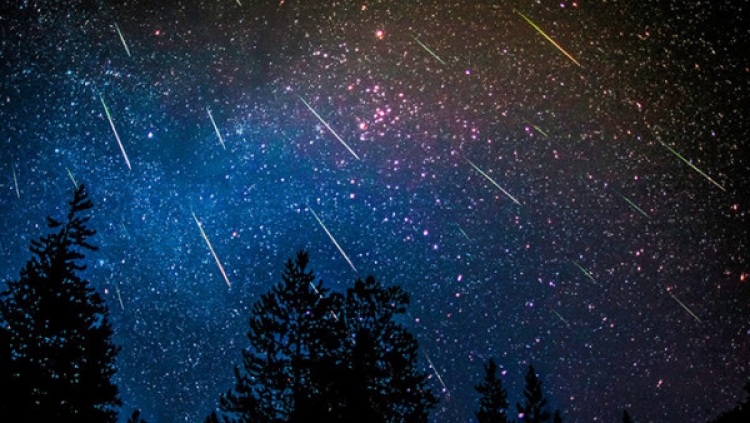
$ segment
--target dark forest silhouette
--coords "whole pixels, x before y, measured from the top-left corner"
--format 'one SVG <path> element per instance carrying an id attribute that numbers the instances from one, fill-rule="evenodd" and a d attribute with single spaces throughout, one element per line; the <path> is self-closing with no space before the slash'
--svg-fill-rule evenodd
<path id="1" fill-rule="evenodd" d="M 330 291 L 308 270 L 309 256 L 301 250 L 294 260 L 287 260 L 281 282 L 255 302 L 249 316 L 248 348 L 244 349 L 242 365 L 235 368 L 236 385 L 219 398 L 219 407 L 206 418 L 205 423 L 318 421 L 371 423 L 390 422 L 426 422 L 438 400 L 427 385 L 428 377 L 418 369 L 418 341 L 396 319 L 406 312 L 410 297 L 400 286 L 383 286 L 372 277 L 357 280 L 344 294 Z M 50 233 L 30 242 L 32 257 L 21 270 L 19 279 L 7 281 L 7 287 L 0 295 L 0 385 L 6 394 L 0 395 L 0 414 L 14 417 L 14 422 L 117 422 L 121 402 L 117 386 L 111 381 L 116 371 L 115 358 L 121 349 L 112 342 L 113 332 L 106 303 L 89 282 L 78 275 L 86 269 L 84 252 L 98 249 L 88 241 L 97 232 L 87 226 L 92 205 L 82 185 L 76 189 L 67 216 L 62 221 L 47 217 Z M 512 412 L 496 362 L 492 358 L 484 365 L 485 377 L 475 388 L 479 402 L 475 415 L 477 423 L 539 422 L 563 422 L 559 409 L 550 415 L 539 377 L 531 364 L 526 375 L 523 399 Z M 750 423 L 750 382 L 745 387 L 749 398 L 721 415 L 710 423 Z M 136 408 L 127 423 L 146 423 Z M 623 410 L 623 423 L 634 423 L 627 410 Z"/>

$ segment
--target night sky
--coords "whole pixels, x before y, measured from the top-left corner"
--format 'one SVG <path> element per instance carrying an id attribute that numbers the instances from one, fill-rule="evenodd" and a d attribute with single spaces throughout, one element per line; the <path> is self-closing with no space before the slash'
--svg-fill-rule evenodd
<path id="1" fill-rule="evenodd" d="M 484 363 L 493 356 L 502 368 L 511 404 L 520 400 L 528 364 L 536 367 L 553 410 L 559 408 L 567 422 L 618 421 L 624 408 L 639 422 L 703 422 L 743 400 L 742 386 L 750 379 L 750 34 L 750 12 L 743 2 L 667 1 L 254 1 L 250 0 L 130 1 L 6 0 L 0 8 L 0 218 L 0 279 L 15 280 L 27 258 L 29 242 L 46 233 L 45 216 L 63 216 L 75 184 L 85 184 L 95 207 L 91 222 L 100 251 L 88 254 L 86 275 L 107 298 L 119 346 L 117 382 L 123 400 L 122 421 L 137 407 L 150 423 L 202 422 L 234 382 L 233 367 L 240 362 L 251 305 L 280 279 L 284 262 L 301 249 L 309 250 L 312 268 L 328 287 L 343 291 L 360 275 L 403 286 L 413 299 L 403 322 L 419 340 L 424 369 L 441 401 L 431 422 L 472 422 Z M 229 287 L 198 227 L 197 218 L 228 276 Z M 351 261 L 351 267 L 310 211 L 311 207 Z"/>

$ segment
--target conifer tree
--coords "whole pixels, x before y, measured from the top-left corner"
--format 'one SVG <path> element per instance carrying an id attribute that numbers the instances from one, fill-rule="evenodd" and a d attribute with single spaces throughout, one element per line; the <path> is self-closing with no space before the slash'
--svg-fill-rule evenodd
<path id="1" fill-rule="evenodd" d="M 629 414 L 627 410 L 623 410 L 623 423 L 634 423 Z"/>
<path id="2" fill-rule="evenodd" d="M 141 412 L 140 409 L 135 409 L 127 421 L 127 423 L 147 423 L 147 421 L 146 420 L 141 418 L 140 416 Z"/>
<path id="3" fill-rule="evenodd" d="M 507 413 L 509 406 L 507 399 L 507 392 L 503 385 L 502 381 L 497 374 L 497 366 L 493 359 L 490 359 L 488 364 L 484 365 L 485 375 L 483 383 L 475 386 L 475 390 L 481 395 L 479 402 L 479 410 L 475 414 L 479 423 L 508 423 L 509 421 Z"/>
<path id="4" fill-rule="evenodd" d="M 344 296 L 330 292 L 307 271 L 308 255 L 301 251 L 294 262 L 287 262 L 282 281 L 253 306 L 248 337 L 251 347 L 243 351 L 243 366 L 235 368 L 236 386 L 220 399 L 221 418 L 227 422 L 307 422 L 312 421 L 374 423 L 396 422 L 417 423 L 427 422 L 428 412 L 438 402 L 426 385 L 428 377 L 417 370 L 417 341 L 394 319 L 405 311 L 410 298 L 400 287 L 383 288 L 372 276 L 365 281 L 357 280 Z M 215 411 L 205 421 L 211 423 L 219 422 L 219 417 Z"/>
<path id="5" fill-rule="evenodd" d="M 251 347 L 242 351 L 244 366 L 235 368 L 236 384 L 220 401 L 220 409 L 240 422 L 262 421 L 267 422 L 297 422 L 314 417 L 324 418 L 327 410 L 322 409 L 320 402 L 316 400 L 319 393 L 311 378 L 311 368 L 330 356 L 330 352 L 338 349 L 340 345 L 324 343 L 334 338 L 320 335 L 333 332 L 332 325 L 335 320 L 334 303 L 340 300 L 340 296 L 330 295 L 320 282 L 316 287 L 314 274 L 307 270 L 309 259 L 307 253 L 300 251 L 294 262 L 290 259 L 286 264 L 282 282 L 261 298 L 252 308 L 248 338 Z"/>
<path id="6" fill-rule="evenodd" d="M 525 378 L 525 388 L 523 394 L 525 399 L 523 405 L 517 402 L 517 409 L 520 417 L 523 422 L 538 423 L 549 421 L 550 417 L 550 413 L 546 409 L 547 401 L 544 397 L 542 391 L 542 383 L 538 378 L 531 364 Z"/>
<path id="7" fill-rule="evenodd" d="M 115 371 L 115 357 L 119 350 L 112 342 L 113 331 L 110 322 L 108 309 L 102 298 L 87 281 L 78 275 L 87 268 L 82 262 L 85 250 L 97 250 L 87 240 L 96 233 L 86 225 L 90 218 L 84 215 L 92 206 L 82 185 L 76 190 L 66 219 L 61 221 L 48 217 L 48 226 L 54 232 L 31 242 L 32 257 L 21 271 L 19 280 L 9 281 L 7 289 L 0 296 L 0 315 L 7 330 L 8 348 L 11 354 L 8 389 L 14 396 L 10 415 L 18 416 L 16 422 L 39 422 L 48 421 L 99 423 L 117 421 L 117 406 L 121 405 L 117 386 L 111 381 Z"/>
<path id="8" fill-rule="evenodd" d="M 347 289 L 343 312 L 338 320 L 338 335 L 342 349 L 337 354 L 336 368 L 325 373 L 333 377 L 332 386 L 331 407 L 337 410 L 334 418 L 340 422 L 380 423 L 385 422 L 426 422 L 430 410 L 438 401 L 427 387 L 427 376 L 417 369 L 418 344 L 415 338 L 395 320 L 398 315 L 403 315 L 409 302 L 409 295 L 398 286 L 384 287 L 371 276 L 364 281 L 358 279 L 352 288 Z"/>
<path id="9" fill-rule="evenodd" d="M 562 423 L 562 418 L 559 410 L 556 410 L 553 415 L 553 423 Z"/>

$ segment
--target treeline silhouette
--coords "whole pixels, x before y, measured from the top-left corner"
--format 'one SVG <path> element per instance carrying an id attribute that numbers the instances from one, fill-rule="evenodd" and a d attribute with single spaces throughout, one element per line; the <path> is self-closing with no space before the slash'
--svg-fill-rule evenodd
<path id="1" fill-rule="evenodd" d="M 392 422 L 426 423 L 438 400 L 428 385 L 428 376 L 418 368 L 418 341 L 396 319 L 406 312 L 410 297 L 400 286 L 383 286 L 372 277 L 357 280 L 343 294 L 329 290 L 308 269 L 309 255 L 302 251 L 286 262 L 281 281 L 255 303 L 249 315 L 248 348 L 242 349 L 243 362 L 235 368 L 235 385 L 219 398 L 219 406 L 206 417 L 205 423 L 294 422 L 312 421 L 371 423 Z M 121 349 L 113 343 L 108 307 L 89 282 L 78 275 L 86 269 L 84 252 L 98 249 L 88 241 L 96 232 L 87 226 L 92 205 L 82 184 L 76 189 L 66 217 L 62 221 L 47 217 L 50 233 L 30 242 L 32 257 L 21 270 L 19 279 L 7 281 L 7 287 L 0 295 L 0 381 L 4 394 L 0 396 L 0 414 L 20 423 L 54 422 L 81 423 L 117 422 L 121 404 L 118 387 L 111 381 L 116 371 L 115 358 Z M 484 366 L 484 378 L 475 387 L 479 404 L 474 414 L 478 423 L 540 422 L 563 422 L 559 409 L 551 414 L 538 376 L 531 364 L 526 375 L 522 401 L 511 408 L 496 362 L 492 358 Z M 717 417 L 712 423 L 750 423 L 750 399 Z M 146 423 L 136 408 L 127 423 Z M 634 422 L 627 410 L 623 411 L 622 422 Z M 750 383 L 745 386 L 750 398 Z"/>

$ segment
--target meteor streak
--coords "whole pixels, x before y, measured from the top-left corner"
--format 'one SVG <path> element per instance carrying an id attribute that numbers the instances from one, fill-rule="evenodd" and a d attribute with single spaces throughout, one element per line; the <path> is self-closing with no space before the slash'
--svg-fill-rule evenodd
<path id="1" fill-rule="evenodd" d="M 718 187 L 723 191 L 726 191 L 726 189 L 694 165 L 679 153 L 673 149 L 665 143 L 660 140 L 658 141 L 671 152 L 694 170 L 707 179 L 712 183 Z"/>
<path id="2" fill-rule="evenodd" d="M 66 169 L 68 174 L 76 189 L 78 189 L 78 185 L 73 175 L 69 169 L 67 167 Z"/>
<path id="3" fill-rule="evenodd" d="M 525 119 L 524 120 L 525 122 L 532 126 L 535 130 L 546 138 L 550 137 L 549 136 L 548 134 L 537 125 Z"/>
<path id="4" fill-rule="evenodd" d="M 578 66 L 582 68 L 584 67 L 571 55 L 550 37 L 540 28 L 527 17 L 521 13 L 521 12 L 514 8 L 513 10 L 518 14 L 528 23 L 536 30 L 546 39 L 550 42 L 566 56 Z"/>
<path id="5" fill-rule="evenodd" d="M 208 115 L 215 130 L 217 136 L 223 148 L 226 149 L 226 147 L 222 136 L 217 126 L 209 108 L 207 107 L 206 109 L 208 113 Z"/>
<path id="6" fill-rule="evenodd" d="M 473 242 L 473 241 L 463 229 L 457 224 L 458 229 L 460 232 L 468 241 Z"/>
<path id="7" fill-rule="evenodd" d="M 198 219 L 194 212 L 191 211 L 192 215 L 194 218 L 198 226 L 202 236 L 206 242 L 207 245 L 216 262 L 219 269 L 227 285 L 231 288 L 231 284 L 223 267 L 208 238 L 203 228 L 201 223 Z"/>
<path id="8" fill-rule="evenodd" d="M 447 392 L 448 390 L 446 385 L 443 380 L 441 376 L 432 362 L 430 358 L 427 354 L 427 353 L 423 351 L 424 354 L 429 364 L 436 376 L 443 389 L 443 392 Z"/>
<path id="9" fill-rule="evenodd" d="M 572 263 L 577 267 L 590 279 L 596 284 L 597 284 L 597 282 L 591 274 L 583 267 L 578 263 L 575 261 L 571 260 Z"/>
<path id="10" fill-rule="evenodd" d="M 499 189 L 515 203 L 520 206 L 521 204 L 520 202 L 504 189 L 492 178 L 478 167 L 471 161 L 467 158 L 464 159 L 475 169 L 486 178 Z"/>
<path id="11" fill-rule="evenodd" d="M 330 126 L 310 105 L 309 103 L 304 100 L 301 96 L 298 96 L 305 105 L 317 118 L 334 136 L 338 141 L 344 145 L 347 149 L 357 160 L 362 160 Z"/>
<path id="12" fill-rule="evenodd" d="M 17 177 L 15 170 L 15 164 L 13 164 L 12 170 L 15 188 L 17 195 L 17 196 L 20 200 L 20 192 Z"/>
<path id="13" fill-rule="evenodd" d="M 650 218 L 650 216 L 643 210 L 635 204 L 629 199 L 623 195 L 619 193 L 618 193 L 626 202 L 639 212 L 645 216 L 645 217 Z"/>
<path id="14" fill-rule="evenodd" d="M 114 134 L 129 170 L 132 170 L 132 168 L 127 155 L 125 151 L 122 143 L 114 125 L 110 112 L 101 94 L 99 94 L 100 99 L 105 111 L 107 117 Z"/>
<path id="15" fill-rule="evenodd" d="M 570 323 L 559 313 L 556 310 L 552 309 L 551 309 L 554 314 L 562 321 L 568 326 L 570 326 Z"/>
<path id="16" fill-rule="evenodd" d="M 117 293 L 118 300 L 122 310 L 124 310 L 124 305 L 119 288 L 119 284 L 115 283 L 116 295 Z"/>
<path id="17" fill-rule="evenodd" d="M 676 301 L 677 301 L 680 306 L 684 309 L 694 318 L 700 323 L 702 323 L 701 319 L 696 316 L 685 304 L 674 295 L 670 293 L 670 296 Z"/>
<path id="18" fill-rule="evenodd" d="M 129 48 L 119 27 L 116 22 L 114 24 L 115 28 L 124 47 L 128 56 L 130 57 L 131 55 Z"/>
<path id="19" fill-rule="evenodd" d="M 446 64 L 440 57 L 424 44 L 413 35 L 412 34 L 412 38 L 423 48 L 432 56 L 441 63 L 441 64 L 446 65 Z"/>
<path id="20" fill-rule="evenodd" d="M 352 262 L 341 247 L 333 236 L 318 216 L 314 211 L 308 204 L 307 206 L 310 211 L 320 225 L 324 230 L 339 251 L 353 270 L 358 273 L 357 269 L 355 267 Z"/>

